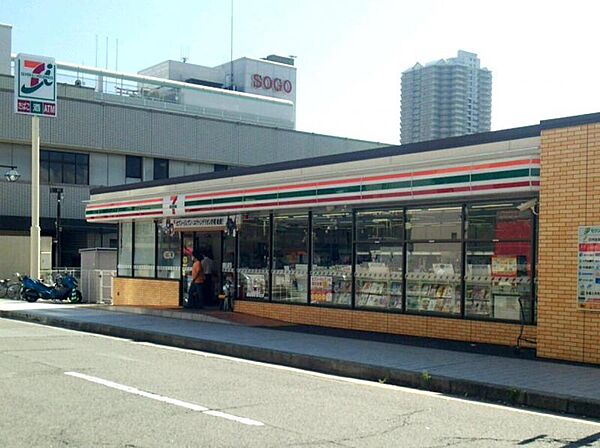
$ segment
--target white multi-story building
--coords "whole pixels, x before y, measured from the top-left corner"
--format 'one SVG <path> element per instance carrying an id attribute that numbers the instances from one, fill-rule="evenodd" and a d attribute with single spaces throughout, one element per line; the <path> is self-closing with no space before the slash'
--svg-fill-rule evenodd
<path id="1" fill-rule="evenodd" d="M 401 84 L 401 114 L 400 135 L 402 144 L 443 138 L 489 131 L 491 127 L 492 74 L 488 69 L 480 67 L 480 62 L 476 54 L 458 50 L 458 57 L 439 60 L 424 65 L 418 64 L 402 73 Z"/>
<path id="2" fill-rule="evenodd" d="M 232 113 L 250 113 L 261 118 L 266 122 L 276 122 L 280 127 L 295 128 L 296 80 L 296 69 L 293 58 L 270 55 L 263 59 L 256 59 L 244 57 L 212 68 L 187 62 L 168 60 L 137 72 L 141 75 L 198 85 L 214 89 L 223 89 L 247 94 L 243 103 L 236 101 L 225 102 L 223 97 L 218 97 L 219 107 Z M 205 90 L 188 90 L 180 91 L 176 88 L 163 87 L 152 92 L 162 98 L 168 98 L 189 106 L 204 107 L 208 105 Z M 280 101 L 260 101 L 264 96 Z M 256 102 L 250 99 L 254 96 L 258 97 Z"/>

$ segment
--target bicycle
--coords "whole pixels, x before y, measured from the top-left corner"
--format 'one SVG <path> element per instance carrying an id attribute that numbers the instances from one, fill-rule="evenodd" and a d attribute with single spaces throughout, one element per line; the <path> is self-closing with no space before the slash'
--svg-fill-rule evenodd
<path id="1" fill-rule="evenodd" d="M 18 273 L 16 273 L 15 276 L 18 280 L 12 279 L 3 280 L 5 289 L 6 289 L 5 296 L 9 299 L 15 300 L 16 299 L 21 300 L 21 284 L 20 277 Z"/>
<path id="2" fill-rule="evenodd" d="M 0 279 L 0 298 L 2 298 L 6 297 L 8 289 L 8 286 L 11 280 L 12 279 Z"/>

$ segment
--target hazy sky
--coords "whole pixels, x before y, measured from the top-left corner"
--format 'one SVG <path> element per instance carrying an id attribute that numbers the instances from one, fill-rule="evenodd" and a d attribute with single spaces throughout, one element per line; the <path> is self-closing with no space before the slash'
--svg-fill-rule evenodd
<path id="1" fill-rule="evenodd" d="M 542 119 L 600 111 L 600 61 L 598 57 L 600 2 L 591 0 L 552 1 L 512 0 L 495 1 L 281 0 L 234 0 L 234 57 L 263 57 L 272 53 L 297 56 L 297 130 L 394 143 L 399 142 L 400 90 L 400 73 L 416 63 L 455 56 L 458 49 L 475 52 L 493 75 L 492 130 L 538 123 Z M 230 1 L 88 0 L 0 0 L 0 22 L 13 24 L 13 51 L 52 56 L 57 60 L 94 65 L 96 34 L 100 43 L 99 59 L 104 67 L 105 55 L 105 36 L 109 37 L 109 68 L 115 67 L 115 39 L 119 38 L 119 70 L 134 72 L 166 59 L 179 59 L 183 50 L 193 64 L 216 65 L 228 61 L 230 52 Z"/>

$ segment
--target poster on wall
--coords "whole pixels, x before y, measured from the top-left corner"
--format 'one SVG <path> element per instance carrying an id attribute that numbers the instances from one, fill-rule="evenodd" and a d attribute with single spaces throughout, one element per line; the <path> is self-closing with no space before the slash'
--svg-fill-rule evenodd
<path id="1" fill-rule="evenodd" d="M 600 305 L 600 226 L 583 226 L 579 228 L 578 249 L 578 291 L 577 296 L 578 304 L 582 306 L 589 304 Z"/>
<path id="2" fill-rule="evenodd" d="M 333 296 L 332 292 L 333 280 L 332 276 L 315 276 L 317 275 L 311 277 L 311 301 L 315 303 L 332 302 Z"/>
<path id="3" fill-rule="evenodd" d="M 517 277 L 517 256 L 493 256 L 491 262 L 492 260 L 492 275 L 502 277 Z"/>

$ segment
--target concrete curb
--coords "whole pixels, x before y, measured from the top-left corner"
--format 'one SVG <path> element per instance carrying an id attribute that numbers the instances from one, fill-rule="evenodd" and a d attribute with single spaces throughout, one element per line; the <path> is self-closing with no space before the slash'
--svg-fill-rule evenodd
<path id="1" fill-rule="evenodd" d="M 90 323 L 48 316 L 37 315 L 26 311 L 0 311 L 0 317 L 87 332 L 188 349 L 203 351 L 240 358 L 342 376 L 373 381 L 448 394 L 471 399 L 507 404 L 513 406 L 524 406 L 553 412 L 600 419 L 600 400 L 586 399 L 579 397 L 550 394 L 540 391 L 519 389 L 498 385 L 428 374 L 427 372 L 411 371 L 361 363 L 281 351 L 232 343 L 186 337 L 152 331 L 139 330 L 112 325 Z"/>
<path id="2" fill-rule="evenodd" d="M 237 323 L 211 316 L 207 316 L 203 314 L 184 313 L 180 311 L 174 311 L 136 307 L 122 307 L 124 306 L 117 307 L 110 305 L 103 305 L 101 306 L 95 306 L 94 309 L 98 309 L 104 311 L 142 315 L 148 315 L 152 316 L 196 321 L 200 322 L 233 325 L 240 325 Z"/>

